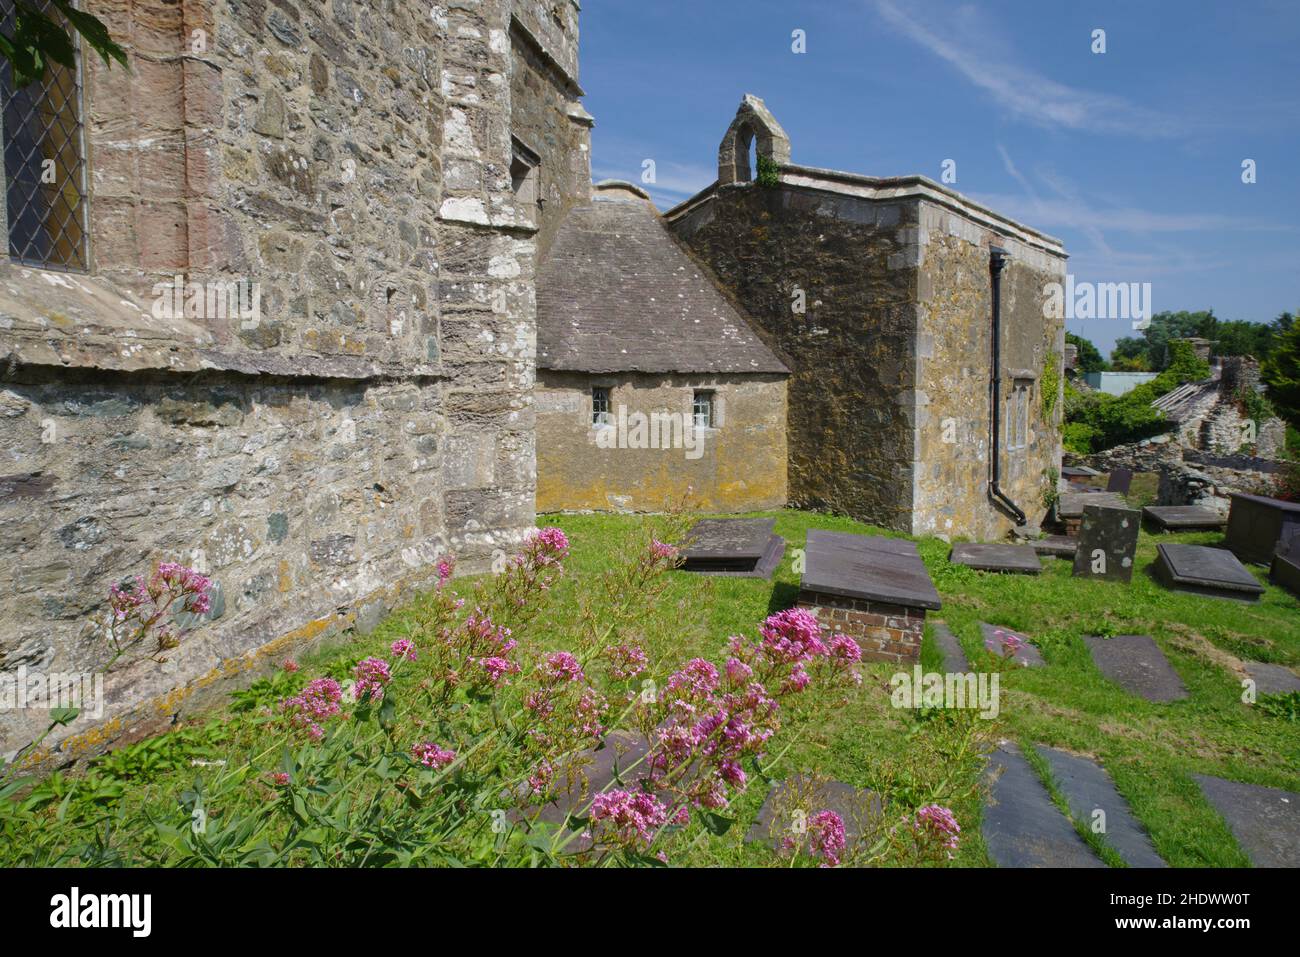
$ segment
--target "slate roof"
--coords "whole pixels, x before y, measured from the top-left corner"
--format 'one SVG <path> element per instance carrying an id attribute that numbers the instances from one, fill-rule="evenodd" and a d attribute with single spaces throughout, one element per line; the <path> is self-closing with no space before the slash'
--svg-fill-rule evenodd
<path id="1" fill-rule="evenodd" d="M 592 200 L 571 210 L 562 223 L 537 279 L 538 367 L 558 371 L 676 373 L 789 373 L 787 367 L 763 342 L 695 261 L 672 238 L 653 205 L 627 191 L 597 193 Z"/>

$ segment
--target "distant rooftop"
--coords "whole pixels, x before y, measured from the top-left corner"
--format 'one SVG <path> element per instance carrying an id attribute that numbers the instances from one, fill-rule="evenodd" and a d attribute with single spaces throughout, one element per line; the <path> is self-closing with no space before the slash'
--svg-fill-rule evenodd
<path id="1" fill-rule="evenodd" d="M 557 371 L 673 373 L 789 373 L 787 369 L 697 263 L 675 241 L 642 190 L 632 184 L 606 181 L 594 188 L 592 200 L 571 210 L 562 223 L 537 279 L 538 367 Z"/>

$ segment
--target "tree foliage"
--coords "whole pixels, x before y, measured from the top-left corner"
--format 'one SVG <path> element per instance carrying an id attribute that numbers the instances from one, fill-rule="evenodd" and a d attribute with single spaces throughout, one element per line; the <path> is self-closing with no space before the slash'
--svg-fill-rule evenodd
<path id="1" fill-rule="evenodd" d="M 1071 344 L 1077 347 L 1078 361 L 1078 369 L 1085 374 L 1107 370 L 1107 362 L 1095 345 L 1089 340 L 1079 335 L 1067 332 L 1065 337 L 1067 344 Z"/>
<path id="2" fill-rule="evenodd" d="M 1300 325 L 1290 324 L 1285 331 L 1276 336 L 1275 344 L 1268 358 L 1263 362 L 1261 372 L 1263 380 L 1267 386 L 1270 401 L 1283 417 L 1294 426 L 1300 426 Z"/>
<path id="3" fill-rule="evenodd" d="M 49 0 L 59 15 L 49 16 L 28 3 L 16 0 L 11 35 L 0 32 L 0 58 L 8 62 L 12 69 L 15 89 L 43 79 L 48 65 L 52 62 L 70 70 L 75 68 L 75 41 L 71 33 L 80 34 L 84 41 L 108 65 L 114 60 L 127 68 L 127 53 L 110 37 L 107 27 L 98 18 L 75 8 L 70 0 Z"/>
<path id="4" fill-rule="evenodd" d="M 1215 354 L 1221 356 L 1238 356 L 1249 355 L 1259 359 L 1267 357 L 1273 347 L 1275 336 L 1293 326 L 1294 318 L 1290 312 L 1283 312 L 1270 324 L 1239 320 L 1221 320 L 1210 310 L 1191 312 L 1185 311 L 1156 313 L 1140 336 L 1121 337 L 1110 354 L 1114 369 L 1129 371 L 1160 371 L 1169 363 L 1168 343 L 1171 339 L 1197 337 L 1213 341 Z"/>

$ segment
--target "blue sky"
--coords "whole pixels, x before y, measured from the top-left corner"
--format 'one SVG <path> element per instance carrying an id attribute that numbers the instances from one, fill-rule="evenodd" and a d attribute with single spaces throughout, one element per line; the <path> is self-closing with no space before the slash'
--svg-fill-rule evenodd
<path id="1" fill-rule="evenodd" d="M 919 2 L 908 0 L 586 0 L 581 15 L 581 78 L 596 125 L 593 135 L 593 177 L 640 181 L 644 159 L 655 160 L 657 184 L 648 187 L 664 209 L 714 181 L 717 146 L 744 92 L 761 96 L 790 135 L 794 163 L 882 176 L 919 173 L 940 181 L 945 159 L 956 161 L 956 190 L 1065 241 L 1075 281 L 1151 283 L 1154 310 L 1211 309 L 1221 318 L 1269 321 L 1282 310 L 1300 310 L 1300 0 L 1124 2 Z M 1117 336 L 1132 334 L 1125 320 L 1070 321 L 1069 326 L 1108 351 Z M 1243 159 L 1256 161 L 1256 183 L 1241 180 Z M 793 53 L 791 36 L 797 28 L 806 35 L 806 53 Z M 1105 30 L 1106 53 L 1092 53 L 1094 29 Z"/>

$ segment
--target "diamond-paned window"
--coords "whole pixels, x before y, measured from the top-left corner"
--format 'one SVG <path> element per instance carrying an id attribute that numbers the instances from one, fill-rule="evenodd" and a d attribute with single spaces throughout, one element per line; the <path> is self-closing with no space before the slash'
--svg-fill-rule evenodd
<path id="1" fill-rule="evenodd" d="M 82 123 L 80 53 L 74 70 L 48 62 L 43 79 L 15 90 L 10 64 L 0 61 L 0 106 L 3 116 L 2 132 L 9 257 L 15 261 L 44 268 L 83 271 L 88 268 L 86 164 Z M 5 35 L 13 35 L 14 5 L 4 4 L 0 19 Z M 46 0 L 33 0 L 32 5 L 67 28 L 57 10 Z"/>

